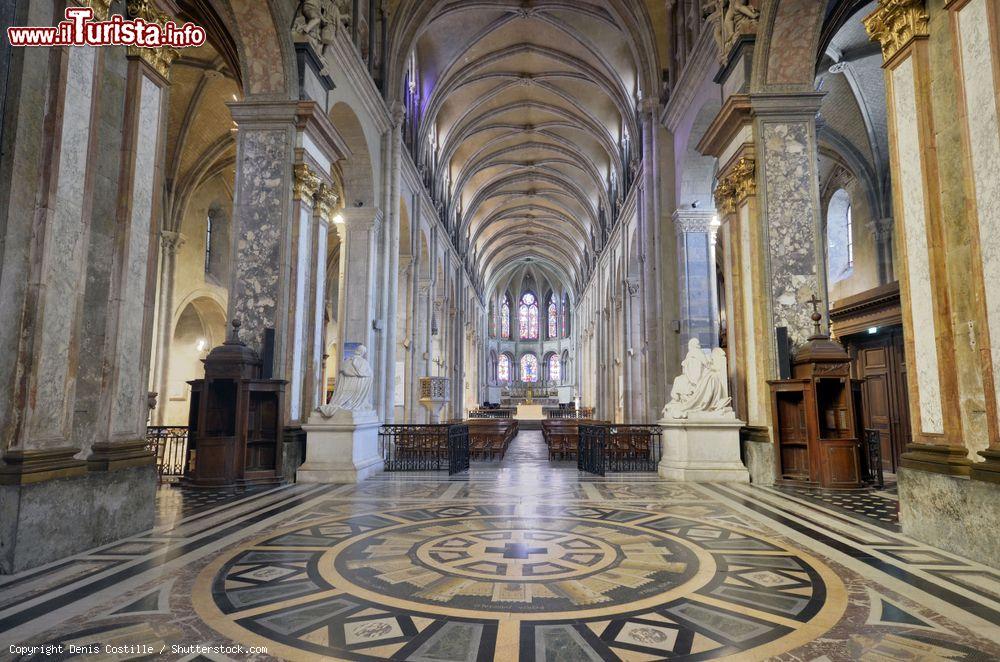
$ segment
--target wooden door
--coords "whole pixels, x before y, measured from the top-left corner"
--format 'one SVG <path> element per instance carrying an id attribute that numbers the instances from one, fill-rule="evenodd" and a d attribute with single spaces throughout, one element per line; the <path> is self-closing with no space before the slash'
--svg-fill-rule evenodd
<path id="1" fill-rule="evenodd" d="M 858 365 L 861 377 L 864 381 L 864 420 L 865 428 L 878 430 L 881 439 L 882 461 L 882 469 L 888 471 L 895 471 L 892 434 L 893 408 L 893 388 L 891 370 L 891 344 L 886 339 L 860 347 L 858 354 Z"/>

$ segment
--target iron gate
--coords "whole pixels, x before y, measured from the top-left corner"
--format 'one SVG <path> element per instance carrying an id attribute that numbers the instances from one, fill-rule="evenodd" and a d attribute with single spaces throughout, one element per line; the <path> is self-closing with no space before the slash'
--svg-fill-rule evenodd
<path id="1" fill-rule="evenodd" d="M 578 437 L 578 470 L 601 476 L 605 476 L 605 450 L 608 426 L 600 425 L 580 425 Z"/>
<path id="2" fill-rule="evenodd" d="M 602 476 L 609 472 L 656 472 L 661 458 L 661 428 L 657 425 L 600 424 L 600 425 L 579 425 L 578 450 L 578 470 Z"/>
<path id="3" fill-rule="evenodd" d="M 457 424 L 455 425 L 450 425 L 448 429 L 448 465 L 449 475 L 453 475 L 459 473 L 468 471 L 470 464 L 469 426 Z"/>
<path id="4" fill-rule="evenodd" d="M 432 424 L 428 425 L 392 425 L 382 425 L 379 432 L 379 444 L 384 463 L 384 470 L 388 472 L 421 471 L 442 471 L 446 469 L 452 474 L 467 470 L 469 466 L 469 438 L 467 425 Z"/>

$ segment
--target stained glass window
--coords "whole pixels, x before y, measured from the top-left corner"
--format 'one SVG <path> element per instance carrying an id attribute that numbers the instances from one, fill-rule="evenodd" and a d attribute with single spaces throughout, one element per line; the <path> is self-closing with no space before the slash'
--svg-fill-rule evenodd
<path id="1" fill-rule="evenodd" d="M 511 319 L 510 312 L 510 306 L 509 299 L 505 296 L 500 309 L 500 316 L 501 338 L 504 339 L 510 339 L 511 335 L 510 323 Z"/>
<path id="2" fill-rule="evenodd" d="M 569 338 L 569 303 L 568 296 L 564 296 L 563 301 L 562 324 L 562 334 L 564 338 Z"/>
<path id="3" fill-rule="evenodd" d="M 499 359 L 497 366 L 497 380 L 501 383 L 510 383 L 511 363 L 511 357 L 507 354 L 502 354 Z"/>
<path id="4" fill-rule="evenodd" d="M 538 382 L 538 370 L 539 366 L 537 357 L 533 354 L 526 354 L 521 357 L 520 363 L 521 381 L 526 382 Z"/>
<path id="5" fill-rule="evenodd" d="M 548 358 L 548 366 L 549 380 L 554 382 L 561 380 L 561 365 L 559 356 L 553 352 Z"/>
<path id="6" fill-rule="evenodd" d="M 548 318 L 547 323 L 547 339 L 555 339 L 558 335 L 558 316 L 557 307 L 555 303 L 554 298 L 550 295 L 547 310 L 547 314 Z"/>
<path id="7" fill-rule="evenodd" d="M 522 296 L 518 312 L 519 320 L 519 338 L 527 340 L 537 340 L 539 336 L 539 315 L 538 304 L 533 294 L 529 292 Z"/>

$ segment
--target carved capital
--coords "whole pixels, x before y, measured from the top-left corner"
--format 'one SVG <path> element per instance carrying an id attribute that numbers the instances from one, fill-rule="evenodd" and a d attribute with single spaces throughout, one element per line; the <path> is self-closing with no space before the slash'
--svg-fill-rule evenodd
<path id="1" fill-rule="evenodd" d="M 864 19 L 863 23 L 870 37 L 881 44 L 884 60 L 887 61 L 914 39 L 928 36 L 928 18 L 924 0 L 880 0 L 877 9 Z"/>
<path id="2" fill-rule="evenodd" d="M 727 177 L 720 180 L 717 185 L 714 193 L 716 206 L 722 216 L 735 213 L 736 209 L 736 190 L 730 178 Z"/>
<path id="3" fill-rule="evenodd" d="M 307 164 L 301 163 L 295 165 L 293 169 L 294 175 L 294 196 L 296 200 L 307 201 L 311 203 L 314 195 L 320 186 L 320 179 Z"/>
<path id="4" fill-rule="evenodd" d="M 339 200 L 339 196 L 335 193 L 332 187 L 326 184 L 320 184 L 315 198 L 316 202 L 316 210 L 323 219 L 328 222 L 332 222 L 336 211 Z"/>
<path id="5" fill-rule="evenodd" d="M 144 61 L 162 77 L 168 80 L 171 64 L 179 56 L 179 52 L 174 48 L 165 46 L 157 48 L 150 48 L 131 46 L 127 48 L 127 56 L 138 58 Z M 127 10 L 130 17 L 134 19 L 141 19 L 148 23 L 154 23 L 162 25 L 171 20 L 169 16 L 158 9 L 151 0 L 128 0 Z"/>
<path id="6" fill-rule="evenodd" d="M 756 195 L 755 168 L 755 160 L 748 158 L 740 158 L 734 168 L 730 176 L 734 187 L 737 201 L 741 202 L 748 197 Z"/>
<path id="7" fill-rule="evenodd" d="M 397 102 L 392 105 L 391 112 L 391 118 L 394 129 L 400 129 L 406 116 L 406 107 L 401 103 Z"/>
<path id="8" fill-rule="evenodd" d="M 178 232 L 163 230 L 160 233 L 161 247 L 165 255 L 173 257 L 184 243 L 186 239 L 184 235 Z"/>

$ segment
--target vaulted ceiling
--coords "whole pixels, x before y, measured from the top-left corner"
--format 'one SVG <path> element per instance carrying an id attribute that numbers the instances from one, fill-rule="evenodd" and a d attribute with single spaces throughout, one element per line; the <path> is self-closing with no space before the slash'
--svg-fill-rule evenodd
<path id="1" fill-rule="evenodd" d="M 614 203 L 612 181 L 621 186 L 629 167 L 627 143 L 637 157 L 640 138 L 636 110 L 644 73 L 640 62 L 651 47 L 638 44 L 647 18 L 643 3 L 632 3 L 629 11 L 619 3 L 585 0 L 536 0 L 516 3 L 460 1 L 410 4 L 422 13 L 411 51 L 419 76 L 421 162 L 429 165 L 447 207 L 446 218 L 456 225 L 458 239 L 484 283 L 490 286 L 513 263 L 531 261 L 551 267 L 569 288 L 581 281 L 596 238 L 600 241 L 602 217 L 609 223 Z"/>

